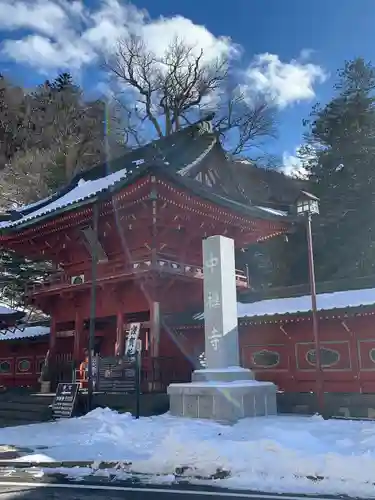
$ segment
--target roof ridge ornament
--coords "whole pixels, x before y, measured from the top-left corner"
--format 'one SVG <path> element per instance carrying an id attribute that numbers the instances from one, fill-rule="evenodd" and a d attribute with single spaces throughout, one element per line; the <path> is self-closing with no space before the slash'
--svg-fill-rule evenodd
<path id="1" fill-rule="evenodd" d="M 156 140 L 155 142 L 152 143 L 152 147 L 155 151 L 155 153 L 156 154 L 152 155 L 152 160 L 155 162 L 160 162 L 162 165 L 166 161 L 166 157 L 163 151 L 160 147 Z"/>
<path id="2" fill-rule="evenodd" d="M 211 120 L 206 120 L 198 123 L 198 133 L 199 135 L 203 135 L 207 133 L 209 134 L 213 133 L 213 125 Z"/>

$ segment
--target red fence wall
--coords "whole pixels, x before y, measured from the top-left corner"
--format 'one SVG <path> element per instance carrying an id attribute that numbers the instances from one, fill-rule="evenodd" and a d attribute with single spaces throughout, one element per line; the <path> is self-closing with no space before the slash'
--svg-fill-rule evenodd
<path id="1" fill-rule="evenodd" d="M 241 353 L 244 366 L 248 367 L 254 370 L 258 379 L 273 381 L 283 390 L 290 392 L 309 392 L 315 389 L 316 372 L 314 360 L 315 353 L 311 320 L 302 320 L 294 323 L 253 325 L 243 326 L 241 334 Z M 366 383 L 363 377 L 364 373 L 359 366 L 359 362 L 362 340 L 371 334 L 372 319 L 364 317 L 354 317 L 343 320 L 339 319 L 320 320 L 319 329 L 321 342 L 324 388 L 325 392 L 375 392 L 375 363 L 373 363 L 374 372 L 368 377 Z"/>
<path id="2" fill-rule="evenodd" d="M 48 347 L 48 339 L 28 339 L 20 341 L 0 341 L 0 385 L 7 387 L 35 387 L 37 386 L 43 364 Z M 72 338 L 57 338 L 57 346 L 58 360 L 67 361 L 71 360 L 72 342 Z"/>
<path id="3" fill-rule="evenodd" d="M 254 371 L 258 380 L 269 380 L 277 384 L 279 388 L 288 392 L 314 392 L 316 375 L 314 361 L 314 348 L 311 321 L 306 319 L 290 323 L 276 323 L 240 326 L 240 344 L 242 364 Z M 375 393 L 375 316 L 369 315 L 342 319 L 338 318 L 321 320 L 319 326 L 323 356 L 324 391 L 329 392 Z M 19 386 L 36 385 L 40 372 L 40 365 L 48 348 L 47 341 L 27 341 L 17 342 L 0 341 L 0 384 L 8 386 Z M 193 367 L 198 365 L 198 357 L 204 350 L 204 334 L 202 328 L 181 329 L 181 330 L 168 329 L 161 331 L 160 348 L 160 356 L 169 359 L 168 363 L 175 363 L 181 373 L 189 372 Z M 72 351 L 72 338 L 58 338 L 58 354 L 68 361 Z M 112 355 L 115 336 L 114 329 L 104 333 L 103 355 Z M 146 330 L 141 333 L 144 359 L 148 358 Z"/>
<path id="4" fill-rule="evenodd" d="M 254 371 L 257 379 L 271 381 L 277 384 L 280 389 L 289 392 L 309 392 L 315 390 L 316 372 L 314 362 L 314 345 L 311 321 L 307 318 L 291 323 L 248 324 L 240 326 L 240 348 L 242 365 Z M 323 361 L 324 391 L 329 392 L 375 393 L 375 316 L 365 315 L 342 319 L 338 318 L 320 320 L 319 325 Z M 182 329 L 175 335 L 178 343 L 184 346 L 186 355 L 197 362 L 197 352 L 204 352 L 204 334 L 201 328 Z"/>

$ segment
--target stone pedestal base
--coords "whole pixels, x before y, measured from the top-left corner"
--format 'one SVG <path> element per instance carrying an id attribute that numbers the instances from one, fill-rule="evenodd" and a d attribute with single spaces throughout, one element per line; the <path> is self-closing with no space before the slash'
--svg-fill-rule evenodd
<path id="1" fill-rule="evenodd" d="M 43 394 L 47 394 L 51 392 L 51 382 L 49 381 L 41 381 L 40 384 L 40 393 Z"/>
<path id="2" fill-rule="evenodd" d="M 227 381 L 195 381 L 191 383 L 177 384 L 171 384 L 167 390 L 170 400 L 170 413 L 174 416 L 209 419 L 225 423 L 233 423 L 243 418 L 272 415 L 277 414 L 276 396 L 277 388 L 272 382 L 260 382 L 249 379 Z M 199 372 L 204 372 L 204 370 L 199 370 L 193 374 L 193 380 L 200 376 Z M 221 375 L 225 378 L 227 371 L 222 371 Z M 249 369 L 245 371 L 252 373 Z M 206 377 L 210 371 L 208 369 Z M 214 372 L 218 374 L 219 370 Z"/>
<path id="3" fill-rule="evenodd" d="M 254 380 L 254 375 L 251 370 L 240 367 L 230 367 L 224 370 L 222 369 L 203 369 L 195 370 L 192 374 L 192 382 L 226 382 L 243 381 Z"/>

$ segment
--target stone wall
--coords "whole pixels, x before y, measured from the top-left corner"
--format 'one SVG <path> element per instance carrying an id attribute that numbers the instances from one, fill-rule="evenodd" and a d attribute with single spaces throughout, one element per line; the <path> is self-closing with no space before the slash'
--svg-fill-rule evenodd
<path id="1" fill-rule="evenodd" d="M 341 418 L 346 418 L 375 419 L 375 394 L 345 393 L 325 393 L 325 416 L 328 418 L 334 417 Z M 317 412 L 317 406 L 315 394 L 311 393 L 278 393 L 277 398 L 278 412 L 281 414 L 289 414 L 293 413 L 297 414 L 312 415 Z"/>

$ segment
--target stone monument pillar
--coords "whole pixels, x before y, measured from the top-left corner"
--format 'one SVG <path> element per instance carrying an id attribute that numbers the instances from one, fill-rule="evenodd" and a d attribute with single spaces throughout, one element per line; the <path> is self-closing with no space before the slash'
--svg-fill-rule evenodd
<path id="1" fill-rule="evenodd" d="M 204 312 L 206 368 L 193 371 L 192 382 L 183 384 L 172 384 L 167 388 L 170 399 L 170 411 L 172 415 L 200 418 L 207 418 L 227 422 L 234 422 L 241 418 L 276 414 L 276 387 L 273 383 L 255 381 L 251 370 L 240 367 L 238 329 L 234 240 L 221 236 L 212 236 L 203 241 L 204 291 Z"/>
<path id="2" fill-rule="evenodd" d="M 231 239 L 219 236 L 208 238 L 203 241 L 204 296 L 205 353 L 208 368 L 215 369 L 224 369 L 239 366 L 239 357 L 237 307 L 234 250 L 234 243 Z"/>

